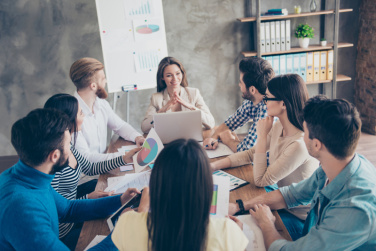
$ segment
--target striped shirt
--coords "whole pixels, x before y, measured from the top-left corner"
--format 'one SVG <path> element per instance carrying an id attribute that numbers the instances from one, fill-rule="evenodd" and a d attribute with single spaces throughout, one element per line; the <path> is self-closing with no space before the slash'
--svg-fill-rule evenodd
<path id="1" fill-rule="evenodd" d="M 77 168 L 73 169 L 69 165 L 59 172 L 56 172 L 54 179 L 52 180 L 51 185 L 57 192 L 67 199 L 71 200 L 75 200 L 76 198 L 78 182 L 80 178 L 82 172 L 90 176 L 102 174 L 126 164 L 123 160 L 122 156 L 112 159 L 105 161 L 94 163 L 89 162 L 86 158 L 84 158 L 74 147 L 70 147 L 72 152 L 77 161 Z M 59 223 L 59 238 L 63 237 L 70 231 L 74 224 L 75 223 Z M 82 197 L 76 199 L 87 199 L 87 195 Z"/>
<path id="2" fill-rule="evenodd" d="M 247 150 L 254 146 L 257 138 L 256 129 L 257 122 L 267 116 L 266 106 L 263 102 L 259 102 L 256 106 L 251 100 L 245 100 L 242 104 L 233 115 L 229 116 L 229 117 L 224 123 L 228 126 L 231 131 L 233 131 L 242 126 L 249 121 L 253 119 L 253 122 L 249 129 L 248 135 L 244 139 L 244 140 L 237 145 L 237 152 L 239 152 Z"/>

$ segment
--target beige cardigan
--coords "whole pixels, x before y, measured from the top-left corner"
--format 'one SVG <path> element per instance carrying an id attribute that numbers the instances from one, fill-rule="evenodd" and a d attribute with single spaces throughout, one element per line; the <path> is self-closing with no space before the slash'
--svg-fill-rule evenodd
<path id="1" fill-rule="evenodd" d="M 267 148 L 269 151 L 269 167 L 267 167 L 267 158 L 266 153 L 255 153 L 255 147 L 243 152 L 239 152 L 229 156 L 232 167 L 248 164 L 253 161 L 253 167 L 254 181 L 257 186 L 263 187 L 277 183 L 278 187 L 287 186 L 301 181 L 310 177 L 319 165 L 318 160 L 310 156 L 303 139 L 304 133 L 300 131 L 293 136 L 281 137 L 283 128 L 279 120 L 273 126 L 268 135 L 267 142 Z M 290 210 L 293 214 L 302 219 L 306 218 L 309 207 L 304 206 Z"/>
<path id="2" fill-rule="evenodd" d="M 209 109 L 205 103 L 198 89 L 189 87 L 184 87 L 186 88 L 181 88 L 180 97 L 201 111 L 202 122 L 204 129 L 210 129 L 214 127 L 215 123 L 214 118 L 211 113 Z M 163 90 L 165 91 L 154 93 L 151 98 L 150 104 L 141 125 L 141 128 L 144 133 L 148 133 L 153 126 L 151 122 L 153 121 L 153 115 L 157 113 L 163 106 L 165 106 L 170 99 L 167 89 Z M 190 111 L 187 107 L 181 106 L 182 111 Z M 171 110 L 166 111 L 171 113 Z"/>

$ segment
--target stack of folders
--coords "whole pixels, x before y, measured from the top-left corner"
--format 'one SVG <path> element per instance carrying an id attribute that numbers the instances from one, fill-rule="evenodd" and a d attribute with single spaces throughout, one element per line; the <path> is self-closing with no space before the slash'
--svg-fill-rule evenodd
<path id="1" fill-rule="evenodd" d="M 333 80 L 333 49 L 328 51 L 319 51 L 303 53 L 290 54 L 271 56 L 264 56 L 263 59 L 267 60 L 272 66 L 276 75 L 295 73 L 301 76 L 305 82 L 316 82 L 324 80 Z"/>
<path id="2" fill-rule="evenodd" d="M 260 26 L 261 53 L 281 51 L 287 51 L 291 49 L 291 24 L 290 20 L 283 20 L 285 21 L 262 22 Z"/>

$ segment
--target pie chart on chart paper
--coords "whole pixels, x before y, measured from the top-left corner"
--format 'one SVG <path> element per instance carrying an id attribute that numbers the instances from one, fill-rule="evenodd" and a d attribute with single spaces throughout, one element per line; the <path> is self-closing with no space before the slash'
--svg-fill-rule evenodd
<path id="1" fill-rule="evenodd" d="M 156 157 L 158 153 L 158 145 L 156 141 L 152 138 L 148 138 L 144 143 L 143 148 L 138 154 L 137 159 L 137 163 L 141 166 L 145 166 L 149 163 L 153 161 Z"/>
<path id="2" fill-rule="evenodd" d="M 136 27 L 136 32 L 142 34 L 151 34 L 151 33 L 159 31 L 159 26 L 154 24 L 150 24 L 146 25 L 143 25 Z"/>

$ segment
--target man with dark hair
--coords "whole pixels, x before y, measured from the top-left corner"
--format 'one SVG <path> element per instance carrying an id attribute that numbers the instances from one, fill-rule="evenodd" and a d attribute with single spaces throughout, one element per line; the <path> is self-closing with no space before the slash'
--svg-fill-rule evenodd
<path id="1" fill-rule="evenodd" d="M 267 116 L 266 110 L 266 106 L 262 101 L 264 97 L 268 82 L 274 77 L 274 72 L 270 64 L 266 60 L 256 57 L 242 59 L 239 65 L 240 77 L 239 85 L 244 99 L 242 106 L 239 107 L 236 112 L 217 128 L 211 138 L 205 139 L 203 143 L 206 149 L 217 149 L 219 139 L 235 152 L 239 151 L 243 151 L 253 147 L 256 142 L 257 137 L 256 130 L 256 125 L 259 120 Z M 241 142 L 237 137 L 233 131 L 250 121 L 254 121 L 250 127 L 247 137 Z"/>
<path id="2" fill-rule="evenodd" d="M 330 100 L 323 96 L 317 96 L 307 101 L 304 111 L 304 129 L 305 135 L 304 140 L 309 153 L 320 161 L 321 165 L 311 177 L 299 183 L 288 186 L 256 198 L 244 203 L 244 209 L 250 209 L 251 215 L 255 218 L 263 233 L 266 246 L 268 250 L 376 250 L 376 230 L 375 226 L 376 218 L 376 168 L 362 156 L 354 153 L 361 133 L 361 120 L 355 107 L 347 101 L 340 99 Z M 289 208 L 309 204 L 311 209 L 304 224 L 301 238 L 293 242 L 287 241 L 280 236 L 274 226 L 275 218 L 269 209 Z M 230 212 L 234 213 L 239 210 L 237 205 L 230 204 Z"/>
<path id="3" fill-rule="evenodd" d="M 70 69 L 70 77 L 77 90 L 74 95 L 76 97 L 85 116 L 81 131 L 78 133 L 75 148 L 87 159 L 92 162 L 97 162 L 112 159 L 121 155 L 121 153 L 112 153 L 104 154 L 107 147 L 107 127 L 126 140 L 134 142 L 140 147 L 144 141 L 144 137 L 131 126 L 120 118 L 112 109 L 106 99 L 108 95 L 105 89 L 107 81 L 105 76 L 103 63 L 93 58 L 81 58 L 73 63 Z"/>
<path id="4" fill-rule="evenodd" d="M 58 110 L 38 109 L 31 112 L 25 117 L 19 120 L 12 126 L 11 141 L 20 158 L 19 162 L 0 175 L 0 250 L 70 250 L 59 239 L 58 222 L 81 222 L 105 217 L 113 213 L 123 204 L 131 198 L 134 194 L 139 193 L 136 189 L 129 189 L 122 195 L 90 200 L 68 200 L 61 196 L 50 186 L 55 173 L 68 165 L 68 159 L 70 151 L 70 143 L 71 137 L 69 130 L 71 125 L 67 116 Z M 115 249 L 110 236 L 99 245 L 108 249 Z"/>

